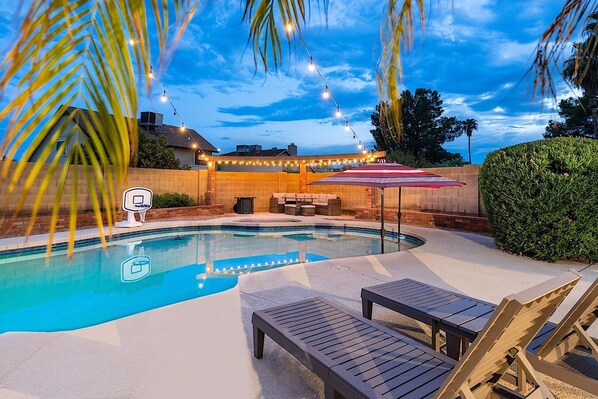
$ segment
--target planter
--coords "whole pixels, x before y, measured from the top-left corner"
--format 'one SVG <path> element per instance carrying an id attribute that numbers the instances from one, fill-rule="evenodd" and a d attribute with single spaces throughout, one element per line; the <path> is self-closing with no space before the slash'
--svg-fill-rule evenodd
<path id="1" fill-rule="evenodd" d="M 412 225 L 424 227 L 439 228 L 465 231 L 486 234 L 490 234 L 490 230 L 487 218 L 466 215 L 426 212 L 411 211 L 401 210 L 401 223 L 407 225 Z M 380 220 L 380 208 L 360 207 L 362 208 L 355 208 L 355 218 L 359 220 Z M 397 208 L 385 208 L 385 213 L 384 218 L 386 222 L 397 222 Z"/>

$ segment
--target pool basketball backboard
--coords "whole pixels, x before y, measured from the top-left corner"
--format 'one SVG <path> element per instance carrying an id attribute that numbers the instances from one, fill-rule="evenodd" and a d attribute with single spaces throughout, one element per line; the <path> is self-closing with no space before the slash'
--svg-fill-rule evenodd
<path id="1" fill-rule="evenodd" d="M 152 191 L 146 188 L 140 187 L 137 187 L 126 190 L 123 194 L 123 205 L 122 203 L 123 210 L 131 212 L 141 212 L 151 208 L 153 195 Z"/>

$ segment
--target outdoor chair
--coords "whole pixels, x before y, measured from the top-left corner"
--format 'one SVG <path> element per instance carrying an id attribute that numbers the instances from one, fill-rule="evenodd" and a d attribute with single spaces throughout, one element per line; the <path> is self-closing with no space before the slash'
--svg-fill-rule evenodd
<path id="1" fill-rule="evenodd" d="M 432 348 L 440 351 L 440 330 L 446 333 L 446 350 L 450 357 L 457 358 L 466 350 L 470 342 L 477 337 L 496 309 L 496 305 L 409 279 L 404 279 L 362 289 L 362 304 L 364 317 L 371 319 L 373 302 L 430 325 L 432 333 Z M 536 370 L 598 396 L 598 348 L 596 340 L 590 337 L 587 330 L 598 319 L 598 280 L 596 280 L 558 324 L 547 322 L 527 347 L 527 357 Z"/>
<path id="2" fill-rule="evenodd" d="M 410 399 L 431 398 L 451 399 L 456 398 L 468 399 L 486 397 L 491 391 L 502 397 L 522 397 L 497 383 L 515 360 L 523 367 L 533 388 L 529 398 L 554 398 L 538 376 L 522 351 L 531 341 L 579 279 L 579 275 L 569 272 L 517 294 L 507 296 L 497 308 L 480 334 L 461 359 L 457 361 L 401 334 L 358 316 L 341 306 L 322 298 L 315 298 L 254 312 L 252 319 L 253 326 L 254 356 L 259 359 L 263 357 L 265 335 L 269 336 L 323 380 L 326 399 L 351 398 L 406 398 Z"/>

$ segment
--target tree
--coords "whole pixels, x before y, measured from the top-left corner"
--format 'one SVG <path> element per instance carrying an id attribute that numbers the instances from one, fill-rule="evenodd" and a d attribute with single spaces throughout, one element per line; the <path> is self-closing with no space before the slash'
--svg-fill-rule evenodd
<path id="1" fill-rule="evenodd" d="M 180 169 L 180 161 L 176 158 L 172 149 L 167 146 L 167 141 L 165 136 L 159 135 L 154 138 L 149 137 L 143 130 L 139 130 L 139 137 L 138 158 L 137 167 L 142 168 L 169 169 Z"/>
<path id="2" fill-rule="evenodd" d="M 376 142 L 376 148 L 380 150 L 400 151 L 405 155 L 412 157 L 417 163 L 432 164 L 438 164 L 453 160 L 460 155 L 448 152 L 442 148 L 442 144 L 452 141 L 463 133 L 462 123 L 454 117 L 443 117 L 442 101 L 438 92 L 430 89 L 418 88 L 413 95 L 409 90 L 402 91 L 400 99 L 402 118 L 402 125 L 403 137 L 397 142 L 392 142 L 393 135 L 390 133 L 397 128 L 392 124 L 392 120 L 385 116 L 390 106 L 385 102 L 381 102 L 376 106 L 376 110 L 370 117 L 375 128 L 371 132 Z"/>
<path id="3" fill-rule="evenodd" d="M 585 95 L 580 98 L 570 98 L 561 100 L 559 104 L 559 116 L 564 119 L 564 122 L 549 120 L 548 124 L 543 135 L 545 138 L 564 137 L 581 137 L 598 139 L 598 135 L 594 134 L 592 115 L 586 110 L 590 109 L 589 98 Z"/>
<path id="4" fill-rule="evenodd" d="M 42 176 L 44 186 L 56 175 L 62 177 L 60 183 L 64 185 L 69 172 L 83 172 L 87 177 L 100 237 L 105 245 L 103 224 L 113 225 L 115 211 L 102 213 L 100 203 L 113 210 L 117 208 L 116 188 L 126 181 L 128 164 L 136 158 L 137 138 L 136 117 L 138 113 L 136 76 L 145 76 L 145 88 L 149 89 L 151 81 L 151 60 L 158 58 L 161 66 L 171 51 L 167 51 L 180 39 L 197 9 L 198 0 L 146 1 L 113 0 L 109 1 L 81 0 L 76 2 L 66 1 L 31 0 L 18 29 L 17 36 L 0 69 L 0 97 L 8 87 L 15 90 L 10 100 L 0 112 L 0 120 L 9 120 L 0 148 L 2 184 L 7 186 L 7 201 L 24 202 L 32 190 L 27 187 L 16 191 L 32 152 L 27 149 L 12 172 L 11 165 L 25 144 L 34 149 L 45 139 L 49 138 L 49 144 L 54 147 L 59 138 L 51 128 L 62 115 L 54 112 L 59 105 L 79 102 L 100 113 L 83 122 L 89 126 L 102 126 L 87 137 L 69 131 L 69 141 L 74 145 L 70 161 L 83 158 L 81 146 L 90 145 L 102 149 L 86 163 L 66 162 L 61 164 L 47 152 L 36 161 L 39 165 L 50 162 L 54 168 L 34 168 L 30 180 Z M 423 0 L 388 0 L 381 25 L 381 54 L 376 73 L 380 97 L 389 99 L 387 115 L 393 126 L 401 127 L 401 112 L 398 89 L 402 72 L 401 52 L 412 44 L 416 21 L 425 29 L 425 7 L 431 7 Z M 261 64 L 267 72 L 272 64 L 275 70 L 282 62 L 281 33 L 289 45 L 295 40 L 303 41 L 302 30 L 307 21 L 306 10 L 310 10 L 311 0 L 245 0 L 243 20 L 250 25 L 249 41 L 253 50 L 256 65 Z M 564 0 L 563 9 L 540 39 L 530 73 L 534 75 L 534 82 L 542 94 L 548 89 L 555 95 L 550 66 L 554 64 L 579 25 L 597 6 L 598 0 Z M 36 196 L 28 233 L 32 230 L 43 196 Z M 77 210 L 73 207 L 69 251 L 72 255 Z M 54 216 L 59 213 L 63 193 L 58 193 L 52 208 Z M 402 133 L 400 129 L 388 132 L 398 141 Z M 48 246 L 50 250 L 55 225 L 51 225 Z M 323 12 L 327 13 L 329 1 L 321 1 Z M 109 158 L 112 164 L 110 170 L 101 170 Z M 158 57 L 151 57 L 151 48 L 158 49 Z M 77 193 L 75 187 L 70 194 L 76 201 Z"/>
<path id="5" fill-rule="evenodd" d="M 462 122 L 462 128 L 464 132 L 465 132 L 468 138 L 468 157 L 470 165 L 472 163 L 471 158 L 471 149 L 470 142 L 473 130 L 477 130 L 478 128 L 477 120 L 470 118 Z"/>

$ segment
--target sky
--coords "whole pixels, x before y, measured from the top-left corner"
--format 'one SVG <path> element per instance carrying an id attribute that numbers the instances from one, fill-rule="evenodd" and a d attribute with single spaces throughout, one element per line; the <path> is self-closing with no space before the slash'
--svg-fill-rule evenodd
<path id="1" fill-rule="evenodd" d="M 305 42 L 326 83 L 357 136 L 357 140 L 344 130 L 344 121 L 335 117 L 336 108 L 332 102 L 321 97 L 324 85 L 317 74 L 308 70 L 309 57 L 299 42 L 285 48 L 282 68 L 268 74 L 254 65 L 252 50 L 247 47 L 248 25 L 241 22 L 242 1 L 212 0 L 196 14 L 168 64 L 155 71 L 186 126 L 194 129 L 223 152 L 234 151 L 238 144 L 260 144 L 265 149 L 273 147 L 284 148 L 291 143 L 297 144 L 299 155 L 359 152 L 357 145 L 360 139 L 369 150 L 374 146 L 370 116 L 379 100 L 375 78 L 376 65 L 380 51 L 379 31 L 384 2 L 365 0 L 330 0 L 327 19 L 314 0 L 303 33 Z M 479 129 L 472 134 L 471 145 L 473 163 L 482 163 L 488 152 L 518 143 L 540 139 L 549 119 L 558 119 L 558 109 L 552 100 L 532 101 L 531 80 L 524 75 L 531 64 L 533 50 L 538 39 L 563 5 L 563 0 L 538 0 L 531 2 L 512 0 L 448 0 L 427 2 L 425 31 L 416 33 L 412 49 L 403 55 L 404 74 L 400 88 L 414 91 L 419 87 L 437 90 L 444 102 L 445 116 L 477 119 Z M 7 53 L 15 31 L 17 2 L 0 2 L 0 49 Z M 159 100 L 161 90 L 156 83 L 149 94 L 140 89 L 140 111 L 151 111 L 164 114 L 164 123 L 179 124 L 170 107 Z M 467 136 L 463 136 L 443 146 L 448 150 L 461 153 L 467 160 Z M 556 80 L 559 98 L 571 96 L 571 91 L 564 82 Z"/>

